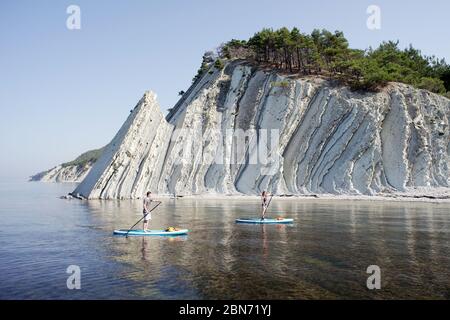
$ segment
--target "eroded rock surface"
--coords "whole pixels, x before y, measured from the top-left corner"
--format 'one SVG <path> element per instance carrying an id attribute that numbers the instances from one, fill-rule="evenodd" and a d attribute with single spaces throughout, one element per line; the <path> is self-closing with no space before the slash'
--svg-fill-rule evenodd
<path id="1" fill-rule="evenodd" d="M 256 194 L 266 190 L 280 194 L 357 194 L 371 195 L 394 192 L 407 192 L 410 187 L 450 187 L 450 136 L 449 131 L 450 99 L 403 84 L 393 83 L 378 93 L 357 93 L 320 79 L 295 79 L 253 68 L 243 62 L 231 62 L 222 70 L 213 68 L 191 87 L 165 118 L 152 91 L 145 94 L 89 173 L 73 193 L 88 198 L 138 198 L 148 190 L 158 194 Z M 236 157 L 235 150 L 241 148 L 237 136 L 240 131 L 245 132 L 245 139 L 270 144 L 269 157 L 280 161 L 267 163 L 251 161 L 258 151 L 249 144 Z M 261 129 L 278 132 L 277 143 L 273 145 L 265 139 Z"/>

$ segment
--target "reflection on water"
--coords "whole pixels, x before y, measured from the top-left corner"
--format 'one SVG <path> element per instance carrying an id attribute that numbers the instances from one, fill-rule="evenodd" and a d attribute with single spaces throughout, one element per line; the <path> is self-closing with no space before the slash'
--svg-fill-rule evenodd
<path id="1" fill-rule="evenodd" d="M 83 299 L 87 298 L 160 299 L 330 299 L 450 298 L 450 281 L 449 204 L 302 200 L 273 200 L 270 208 L 271 216 L 284 216 L 296 219 L 294 225 L 256 225 L 234 224 L 236 218 L 258 215 L 259 200 L 167 200 L 153 213 L 150 227 L 157 229 L 173 226 L 191 229 L 190 235 L 181 237 L 112 237 L 112 230 L 132 226 L 141 216 L 141 201 L 95 201 L 61 200 L 56 197 L 71 190 L 74 186 L 33 183 L 0 186 L 0 298 Z M 367 270 L 368 265 L 380 265 L 382 273 L 382 290 L 372 292 L 366 288 Z M 81 290 L 67 290 L 65 269 L 72 263 L 81 267 Z"/>

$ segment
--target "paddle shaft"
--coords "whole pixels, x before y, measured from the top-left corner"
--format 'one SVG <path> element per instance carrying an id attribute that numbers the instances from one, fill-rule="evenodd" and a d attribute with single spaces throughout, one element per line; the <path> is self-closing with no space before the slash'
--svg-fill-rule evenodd
<path id="1" fill-rule="evenodd" d="M 128 237 L 128 233 L 139 223 L 150 213 L 158 207 L 162 202 L 160 200 L 155 207 L 154 207 L 140 219 L 127 231 L 126 236 L 127 237 Z"/>
<path id="2" fill-rule="evenodd" d="M 270 198 L 268 203 L 264 210 L 263 215 L 264 217 L 265 215 L 265 214 L 270 204 L 273 197 L 273 195 L 272 193 L 271 198 Z"/>

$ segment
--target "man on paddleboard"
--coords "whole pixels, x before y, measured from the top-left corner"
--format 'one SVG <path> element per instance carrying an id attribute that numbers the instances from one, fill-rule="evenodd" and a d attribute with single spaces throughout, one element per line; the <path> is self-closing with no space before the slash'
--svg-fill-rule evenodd
<path id="1" fill-rule="evenodd" d="M 148 225 L 150 218 L 151 220 L 150 206 L 152 201 L 151 197 L 151 193 L 149 190 L 146 194 L 146 196 L 143 201 L 143 215 L 144 213 L 143 228 L 144 232 L 147 232 Z"/>

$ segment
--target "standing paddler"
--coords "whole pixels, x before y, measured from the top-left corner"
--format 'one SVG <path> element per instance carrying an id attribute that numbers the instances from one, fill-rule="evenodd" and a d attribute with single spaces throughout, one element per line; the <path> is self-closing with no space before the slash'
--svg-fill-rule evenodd
<path id="1" fill-rule="evenodd" d="M 146 232 L 147 232 L 149 220 L 151 220 L 150 206 L 152 201 L 153 201 L 151 198 L 151 193 L 149 190 L 146 194 L 146 196 L 143 200 L 143 212 L 144 216 L 143 225 L 143 231 Z"/>
<path id="2" fill-rule="evenodd" d="M 262 207 L 261 220 L 263 220 L 265 219 L 265 215 L 268 205 L 269 201 L 268 200 L 268 193 L 265 191 L 263 191 L 261 195 Z"/>

